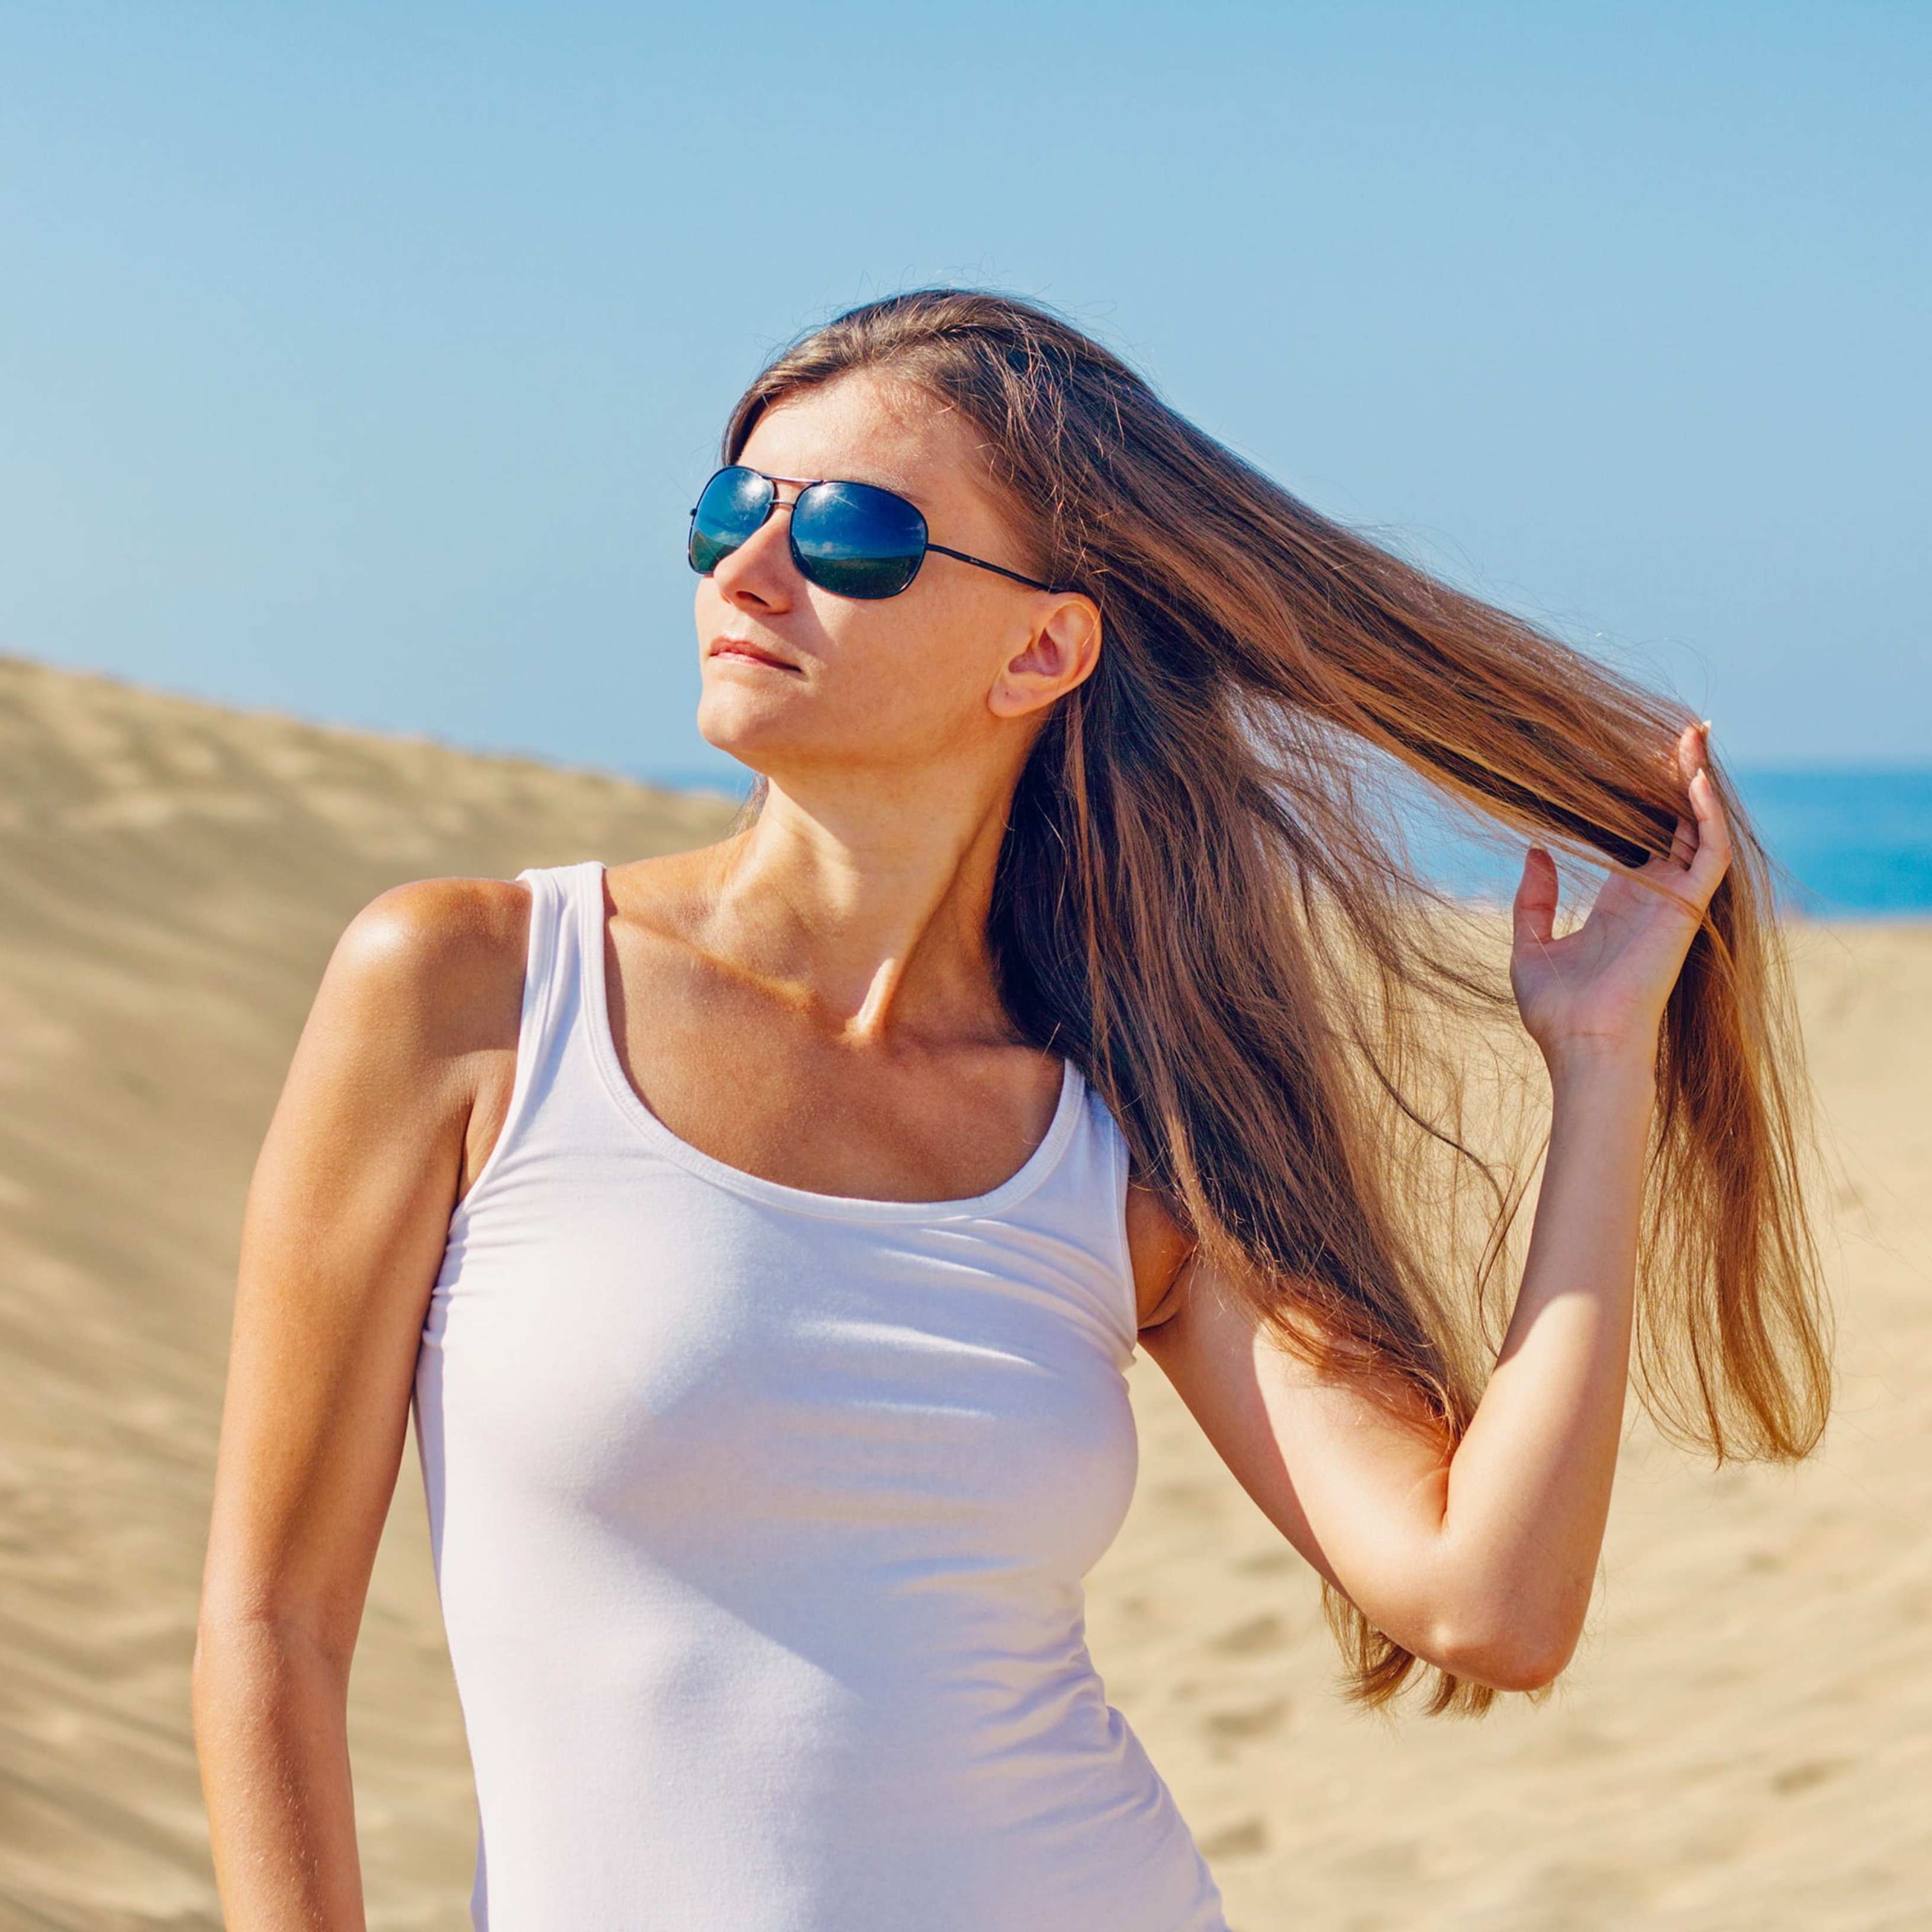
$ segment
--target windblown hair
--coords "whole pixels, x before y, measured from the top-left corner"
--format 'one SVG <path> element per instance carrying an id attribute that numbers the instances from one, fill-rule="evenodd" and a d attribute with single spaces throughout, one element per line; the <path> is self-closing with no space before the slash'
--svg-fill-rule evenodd
<path id="1" fill-rule="evenodd" d="M 1161 1195 L 1207 1261 L 1252 1298 L 1282 1345 L 1312 1360 L 1360 1364 L 1453 1443 L 1468 1425 L 1491 1360 L 1489 1292 L 1531 1164 L 1482 1157 L 1468 1146 L 1455 1089 L 1428 1076 L 1445 1015 L 1505 1008 L 1507 987 L 1452 940 L 1455 920 L 1412 866 L 1391 798 L 1404 766 L 1440 798 L 1574 859 L 1640 866 L 1690 812 L 1674 754 L 1685 713 L 1525 622 L 1466 595 L 1312 509 L 1178 415 L 1130 368 L 1054 314 L 1006 297 L 933 289 L 857 308 L 779 355 L 740 400 L 724 440 L 733 461 L 764 412 L 800 392 L 861 370 L 926 392 L 973 425 L 1031 573 L 1091 596 L 1104 622 L 1098 670 L 1048 716 L 1018 784 L 998 866 L 989 933 L 1006 1008 L 1020 1036 L 1078 1064 L 1121 1124 L 1139 1180 Z M 1726 1456 L 1796 1460 L 1819 1438 L 1830 1397 L 1827 1324 L 1806 1209 L 1803 1081 L 1762 854 L 1721 773 L 1713 771 L 1736 854 L 1690 950 L 1660 1030 L 1638 1306 L 1636 1388 L 1664 1430 Z M 1426 1155 L 1474 1184 L 1488 1232 L 1472 1267 L 1462 1266 L 1416 1204 Z M 1363 1700 L 1393 1698 L 1417 1662 L 1332 1592 L 1329 1614 Z M 1486 1690 L 1438 1675 L 1429 1708 L 1480 1709 Z"/>

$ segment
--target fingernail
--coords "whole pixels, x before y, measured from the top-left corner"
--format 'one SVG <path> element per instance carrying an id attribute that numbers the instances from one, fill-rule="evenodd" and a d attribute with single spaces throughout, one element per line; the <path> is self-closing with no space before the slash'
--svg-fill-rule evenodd
<path id="1" fill-rule="evenodd" d="M 1700 721 L 1700 730 L 1704 736 L 1708 738 L 1712 729 L 1712 721 L 1708 718 Z"/>

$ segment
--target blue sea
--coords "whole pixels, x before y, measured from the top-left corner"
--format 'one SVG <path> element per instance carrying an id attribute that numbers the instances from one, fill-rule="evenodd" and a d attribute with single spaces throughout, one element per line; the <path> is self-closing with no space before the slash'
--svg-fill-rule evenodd
<path id="1" fill-rule="evenodd" d="M 1739 775 L 1738 785 L 1762 839 L 1782 872 L 1786 901 L 1792 910 L 1811 917 L 1932 917 L 1932 769 L 1755 770 Z"/>
<path id="2" fill-rule="evenodd" d="M 1746 806 L 1779 871 L 1782 897 L 1788 911 L 1810 918 L 1932 918 L 1932 769 L 1753 769 L 1734 775 Z M 1441 842 L 1425 834 L 1419 842 L 1434 860 L 1429 867 L 1454 889 L 1485 898 L 1507 898 L 1514 885 L 1520 852 L 1502 853 L 1451 838 Z M 738 793 L 730 767 L 659 776 L 659 781 Z"/>
<path id="3" fill-rule="evenodd" d="M 1809 919 L 1932 919 L 1932 769 L 1753 769 L 1731 775 L 1774 864 L 1780 901 L 1787 914 Z M 1426 872 L 1458 896 L 1492 902 L 1507 901 L 1520 873 L 1520 842 L 1469 836 L 1424 808 L 1410 818 L 1412 848 Z"/>

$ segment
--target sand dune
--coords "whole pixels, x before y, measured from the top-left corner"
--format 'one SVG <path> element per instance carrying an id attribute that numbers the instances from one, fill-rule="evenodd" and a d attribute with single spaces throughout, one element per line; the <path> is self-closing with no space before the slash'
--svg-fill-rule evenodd
<path id="1" fill-rule="evenodd" d="M 1844 1407 L 1825 1454 L 1802 1472 L 1704 1472 L 1637 1434 L 1629 1448 L 1592 1634 L 1555 1702 L 1470 1724 L 1364 1720 L 1338 1702 L 1312 1580 L 1238 1494 L 1150 1367 L 1133 1374 L 1144 1441 L 1142 1489 L 1126 1532 L 1094 1580 L 1094 1652 L 1196 1826 L 1244 1930 L 1901 1928 L 1932 1924 L 1932 930 L 1813 928 L 1801 935 L 1803 992 L 1840 1178 L 1834 1267 L 1844 1312 Z M 724 808 L 601 778 L 226 712 L 16 663 L 0 662 L 0 1928 L 217 1925 L 187 1722 L 186 1681 L 240 1200 L 286 1055 L 330 942 L 355 906 L 397 879 L 661 850 L 713 835 Z M 442 1659 L 419 1498 L 406 1472 L 376 1576 L 353 1690 L 353 1721 L 370 1922 L 378 1928 L 464 1926 L 472 1828 L 459 1718 Z"/>

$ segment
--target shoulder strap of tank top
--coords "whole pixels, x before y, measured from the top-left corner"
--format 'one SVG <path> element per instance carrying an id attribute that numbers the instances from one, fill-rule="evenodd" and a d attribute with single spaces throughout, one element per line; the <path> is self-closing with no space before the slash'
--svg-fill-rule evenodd
<path id="1" fill-rule="evenodd" d="M 550 969 L 557 986 L 554 1003 L 560 1016 L 567 1012 L 572 1024 L 580 1024 L 604 1004 L 590 981 L 592 974 L 598 976 L 599 988 L 604 969 L 604 866 L 593 860 L 554 868 L 544 875 L 552 883 L 558 896 L 556 937 Z"/>
<path id="2" fill-rule="evenodd" d="M 520 1041 L 520 1054 L 530 1045 L 536 1064 L 555 1060 L 567 1049 L 573 1032 L 603 1003 L 594 997 L 590 976 L 603 973 L 604 866 L 595 860 L 566 866 L 526 872 L 519 877 L 530 884 L 532 895 L 531 947 L 526 981 L 526 1018 L 536 1022 L 530 1041 Z M 541 1010 L 532 1015 L 526 994 L 541 980 Z"/>

